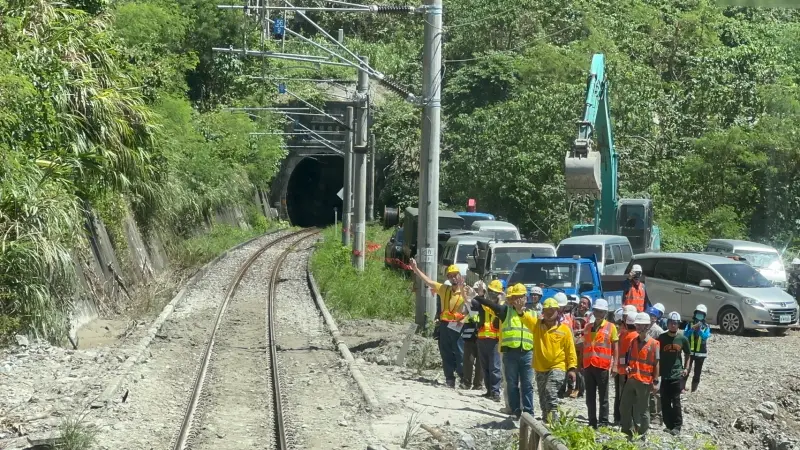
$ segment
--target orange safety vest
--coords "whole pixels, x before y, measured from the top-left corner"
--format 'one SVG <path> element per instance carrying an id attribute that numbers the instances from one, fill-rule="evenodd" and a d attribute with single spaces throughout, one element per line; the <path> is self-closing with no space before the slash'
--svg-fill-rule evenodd
<path id="1" fill-rule="evenodd" d="M 484 316 L 485 320 L 478 330 L 478 339 L 499 339 L 499 327 L 496 327 L 495 324 L 496 318 L 494 312 L 489 308 L 483 305 L 484 312 Z"/>
<path id="2" fill-rule="evenodd" d="M 611 327 L 615 326 L 606 320 L 605 323 L 600 326 L 592 339 L 592 330 L 593 324 L 588 324 L 584 330 L 583 361 L 583 367 L 587 368 L 591 366 L 607 370 L 611 367 L 613 356 L 611 338 Z"/>
<path id="3" fill-rule="evenodd" d="M 440 320 L 446 322 L 460 322 L 465 316 L 463 313 L 455 311 L 460 309 L 464 302 L 463 298 L 460 298 L 452 309 L 448 308 L 453 295 L 453 290 L 451 286 L 447 286 L 446 295 L 441 298 L 441 313 Z"/>
<path id="4" fill-rule="evenodd" d="M 627 366 L 626 355 L 631 345 L 632 341 L 638 338 L 638 333 L 634 330 L 628 330 L 627 328 L 623 328 L 619 341 L 619 352 L 618 369 L 618 373 L 625 375 L 625 369 Z"/>
<path id="5" fill-rule="evenodd" d="M 628 374 L 628 378 L 635 379 L 645 384 L 652 384 L 655 373 L 656 359 L 656 351 L 659 345 L 658 341 L 648 336 L 643 347 L 638 338 L 632 341 L 630 348 L 630 356 L 626 366 L 631 367 L 632 371 Z"/>
<path id="6" fill-rule="evenodd" d="M 571 331 L 574 327 L 575 321 L 574 316 L 570 313 L 563 315 L 563 318 L 562 323 L 566 324 L 570 329 Z"/>
<path id="7" fill-rule="evenodd" d="M 623 306 L 631 305 L 635 306 L 638 312 L 643 312 L 645 304 L 645 290 L 643 284 L 639 283 L 638 287 L 631 285 L 625 296 L 623 300 Z"/>

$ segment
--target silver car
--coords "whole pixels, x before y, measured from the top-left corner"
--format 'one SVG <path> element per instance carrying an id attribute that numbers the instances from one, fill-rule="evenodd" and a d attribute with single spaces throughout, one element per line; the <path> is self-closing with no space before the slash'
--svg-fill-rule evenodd
<path id="1" fill-rule="evenodd" d="M 798 305 L 794 298 L 768 280 L 750 265 L 724 257 L 695 253 L 649 253 L 635 255 L 625 272 L 629 273 L 632 264 L 638 264 L 642 267 L 647 294 L 651 303 L 663 303 L 668 311 L 678 311 L 684 320 L 690 320 L 697 305 L 704 304 L 708 309 L 707 320 L 709 324 L 718 325 L 723 331 L 734 334 L 740 334 L 747 329 L 768 329 L 776 334 L 785 334 L 789 327 L 798 322 Z"/>

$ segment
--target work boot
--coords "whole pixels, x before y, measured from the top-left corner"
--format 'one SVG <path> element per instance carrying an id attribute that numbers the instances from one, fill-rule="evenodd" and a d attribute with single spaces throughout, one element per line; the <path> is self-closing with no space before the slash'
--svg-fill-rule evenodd
<path id="1" fill-rule="evenodd" d="M 579 396 L 579 392 L 576 388 L 569 393 L 569 397 L 573 399 L 575 399 Z"/>
<path id="2" fill-rule="evenodd" d="M 461 381 L 459 385 L 459 388 L 463 390 L 470 390 L 470 388 L 469 384 L 468 384 L 463 381 Z"/>
<path id="3" fill-rule="evenodd" d="M 514 412 L 508 407 L 503 407 L 500 411 L 501 413 L 510 415 Z"/>
<path id="4" fill-rule="evenodd" d="M 483 387 L 479 385 L 473 385 L 472 388 L 472 390 L 481 390 Z"/>
<path id="5" fill-rule="evenodd" d="M 679 436 L 681 432 L 681 429 L 679 428 L 675 428 L 671 430 L 670 429 L 670 434 L 674 436 Z"/>
<path id="6" fill-rule="evenodd" d="M 451 388 L 455 388 L 455 380 L 447 380 L 446 383 L 447 387 Z"/>
<path id="7" fill-rule="evenodd" d="M 502 396 L 499 394 L 493 394 L 492 393 L 491 398 L 493 401 L 498 403 L 502 402 Z"/>
<path id="8" fill-rule="evenodd" d="M 693 393 L 697 391 L 699 384 L 699 382 L 692 382 L 691 388 L 691 392 Z"/>

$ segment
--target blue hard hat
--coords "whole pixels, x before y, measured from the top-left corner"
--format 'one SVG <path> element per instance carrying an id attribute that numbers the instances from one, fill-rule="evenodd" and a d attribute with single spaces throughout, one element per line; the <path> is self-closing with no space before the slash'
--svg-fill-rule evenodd
<path id="1" fill-rule="evenodd" d="M 657 317 L 661 317 L 661 311 L 653 307 L 649 307 L 646 312 L 649 315 Z"/>

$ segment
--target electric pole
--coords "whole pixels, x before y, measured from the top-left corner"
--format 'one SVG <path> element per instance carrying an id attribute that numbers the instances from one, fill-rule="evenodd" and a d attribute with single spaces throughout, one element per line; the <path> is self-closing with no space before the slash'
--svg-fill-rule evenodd
<path id="1" fill-rule="evenodd" d="M 424 110 L 422 122 L 422 141 L 420 159 L 420 185 L 417 248 L 417 258 L 420 270 L 434 280 L 438 277 L 436 268 L 438 244 L 439 169 L 440 135 L 440 102 L 442 67 L 442 0 L 426 0 L 423 52 L 423 96 Z M 416 323 L 424 329 L 429 321 L 434 319 L 436 311 L 435 298 L 418 278 L 416 284 Z"/>
<path id="2" fill-rule="evenodd" d="M 375 185 L 375 157 L 376 153 L 375 142 L 375 135 L 370 132 L 369 139 L 369 157 L 367 167 L 367 208 L 366 213 L 367 221 L 371 222 L 375 220 L 374 211 Z"/>
<path id="3" fill-rule="evenodd" d="M 353 107 L 346 107 L 345 123 L 347 128 L 345 136 L 344 149 L 345 154 L 344 163 L 343 215 L 342 222 L 342 243 L 345 247 L 350 245 L 350 235 L 352 223 L 352 209 L 353 165 Z"/>
<path id="4" fill-rule="evenodd" d="M 357 271 L 363 271 L 364 267 L 366 248 L 365 227 L 367 173 L 366 159 L 368 150 L 368 99 L 369 77 L 368 73 L 365 69 L 369 63 L 368 57 L 359 56 L 364 61 L 359 70 L 357 88 L 357 98 L 358 106 L 357 110 L 355 144 L 353 150 L 355 154 L 354 172 L 355 178 L 355 229 L 352 262 Z"/>

